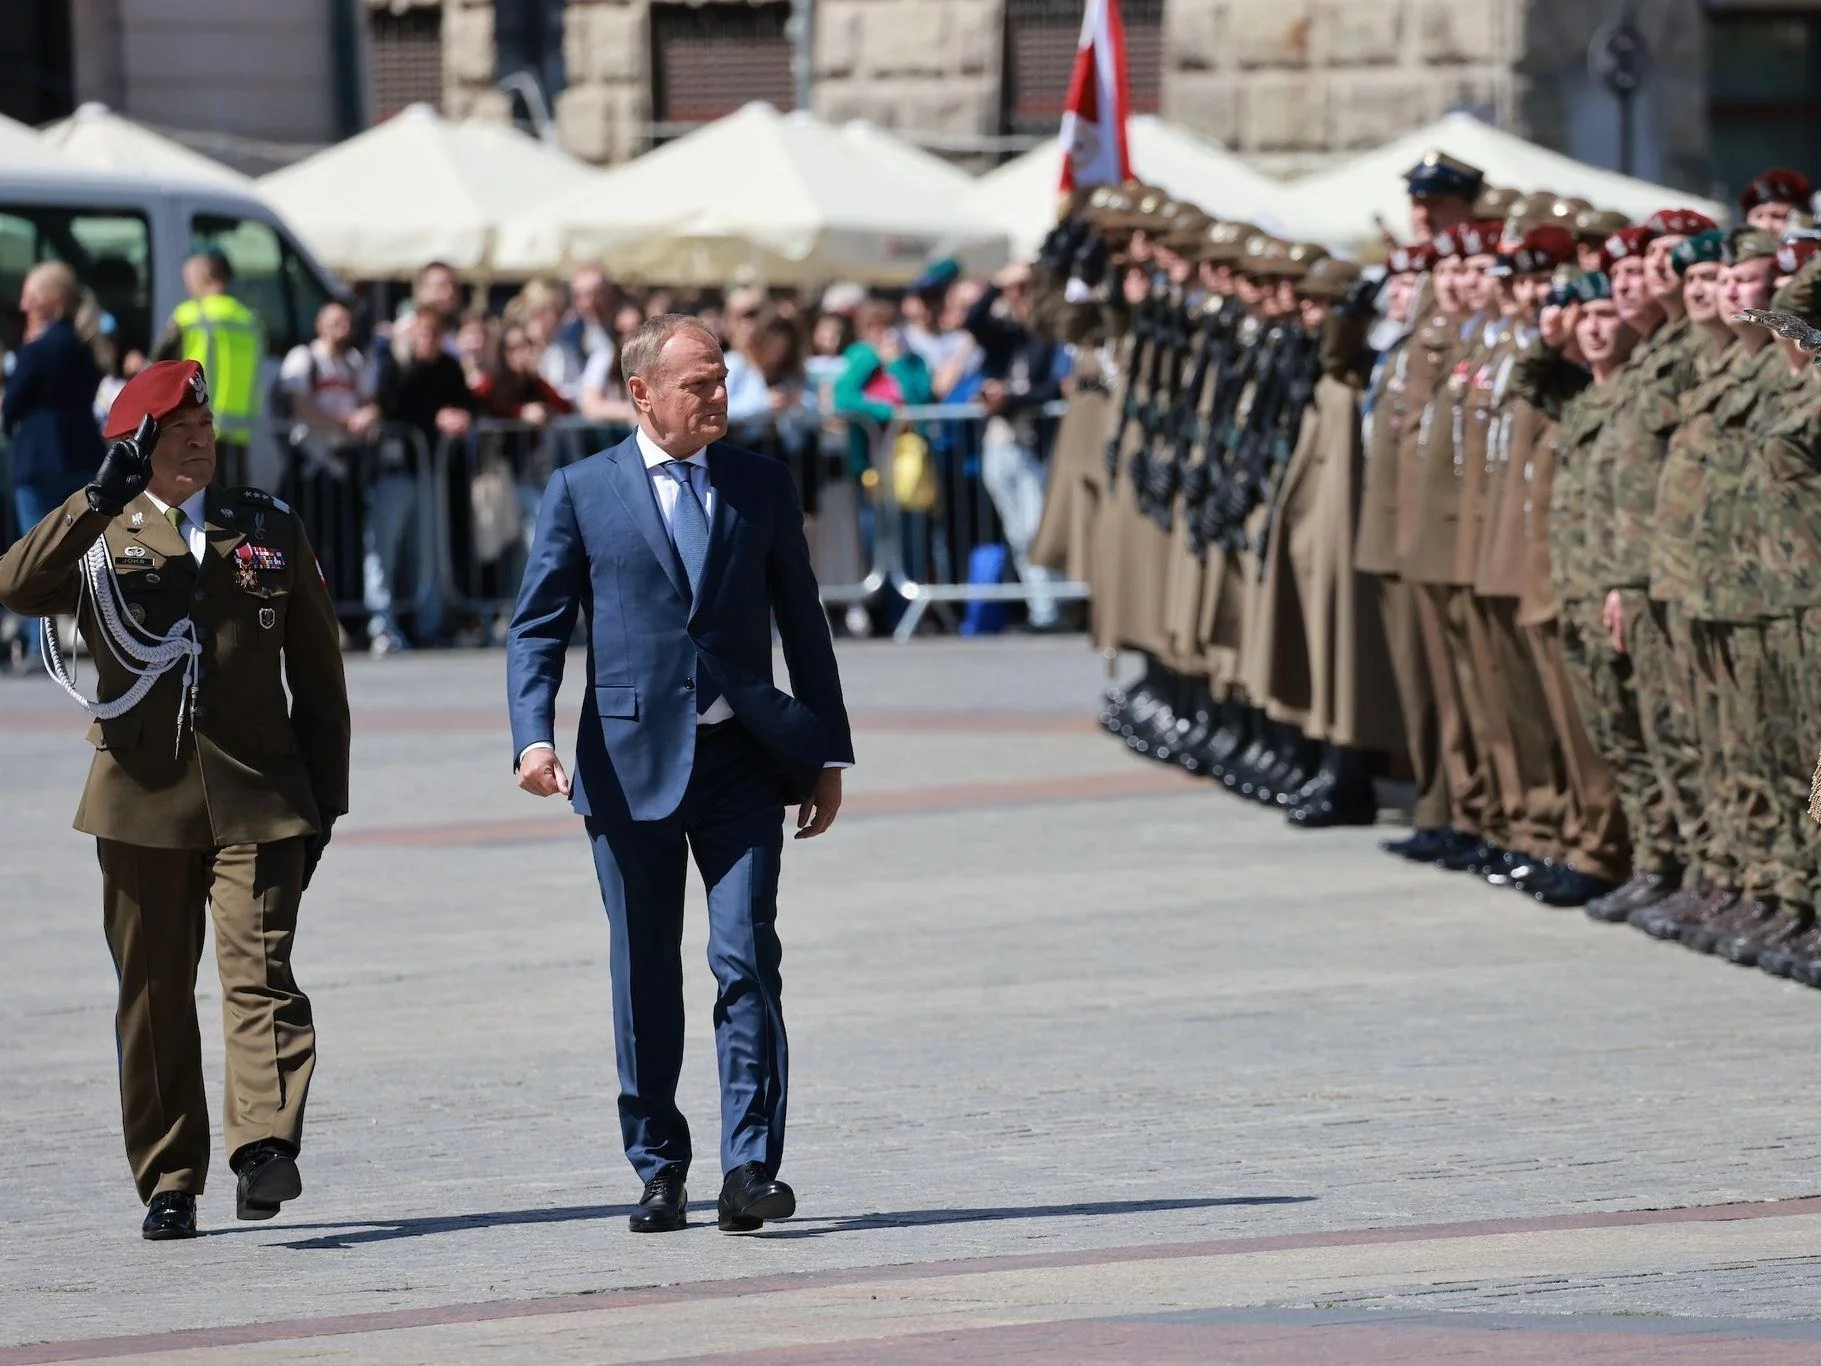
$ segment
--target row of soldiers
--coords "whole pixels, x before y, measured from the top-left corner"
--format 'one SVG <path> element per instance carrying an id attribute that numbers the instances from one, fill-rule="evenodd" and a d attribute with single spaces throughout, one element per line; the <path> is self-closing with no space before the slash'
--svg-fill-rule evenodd
<path id="1" fill-rule="evenodd" d="M 1417 240 L 1374 270 L 1206 213 L 1135 182 L 1076 197 L 1036 263 L 1033 323 L 1077 348 L 1076 387 L 1055 443 L 1048 503 L 1031 557 L 1092 585 L 1095 645 L 1142 654 L 1144 675 L 1106 695 L 1101 721 L 1136 752 L 1204 774 L 1310 828 L 1376 821 L 1375 774 L 1415 782 L 1414 832 L 1385 849 L 1821 987 L 1821 833 L 1808 818 L 1812 746 L 1821 733 L 1821 376 L 1801 344 L 1741 315 L 1771 308 L 1821 328 L 1821 273 L 1803 177 L 1775 169 L 1752 184 L 1730 231 L 1691 209 L 1665 209 L 1639 224 L 1576 200 L 1491 189 L 1477 170 L 1438 151 L 1407 173 Z"/>

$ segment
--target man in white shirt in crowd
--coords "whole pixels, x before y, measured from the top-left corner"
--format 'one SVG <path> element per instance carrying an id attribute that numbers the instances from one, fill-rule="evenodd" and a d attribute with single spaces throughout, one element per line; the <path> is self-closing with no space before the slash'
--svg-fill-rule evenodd
<path id="1" fill-rule="evenodd" d="M 379 412 L 374 400 L 373 377 L 362 353 L 352 345 L 354 319 L 347 305 L 332 299 L 321 307 L 315 321 L 315 339 L 295 347 L 286 356 L 280 371 L 280 388 L 289 397 L 294 423 L 291 434 L 292 446 L 306 462 L 305 473 L 327 473 L 340 480 L 349 472 L 341 448 L 368 438 L 378 426 Z"/>

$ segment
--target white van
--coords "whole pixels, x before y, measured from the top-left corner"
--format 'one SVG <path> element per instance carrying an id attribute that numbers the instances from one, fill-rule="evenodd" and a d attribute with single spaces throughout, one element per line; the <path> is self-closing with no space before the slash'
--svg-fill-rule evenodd
<path id="1" fill-rule="evenodd" d="M 316 262 L 272 209 L 249 195 L 191 180 L 35 165 L 0 167 L 0 343 L 18 344 L 17 302 L 24 275 L 38 261 L 55 258 L 68 262 L 115 320 L 120 354 L 136 349 L 148 352 L 185 296 L 181 275 L 182 260 L 202 247 L 218 249 L 233 267 L 233 294 L 263 316 L 270 360 L 275 365 L 293 345 L 313 337 L 315 312 L 330 297 L 347 297 L 347 290 Z"/>

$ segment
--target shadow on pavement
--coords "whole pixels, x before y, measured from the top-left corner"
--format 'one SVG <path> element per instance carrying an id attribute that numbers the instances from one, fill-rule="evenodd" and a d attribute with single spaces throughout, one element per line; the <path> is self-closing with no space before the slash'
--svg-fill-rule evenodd
<path id="1" fill-rule="evenodd" d="M 389 1220 L 384 1219 L 289 1225 L 282 1229 L 245 1227 L 209 1230 L 206 1235 L 322 1231 L 321 1236 L 271 1244 L 295 1250 L 339 1250 L 368 1244 L 499 1227 L 592 1221 L 630 1215 L 636 1205 L 592 1205 L 584 1206 L 486 1212 Z"/>
<path id="2" fill-rule="evenodd" d="M 833 1234 L 1024 1219 L 1101 1217 L 1215 1208 L 1296 1204 L 1314 1201 L 1313 1195 L 1159 1199 L 964 1209 L 937 1209 L 871 1213 L 769 1228 L 756 1236 L 772 1239 L 811 1238 Z M 282 1232 L 317 1233 L 321 1235 L 271 1244 L 294 1250 L 340 1250 L 369 1244 L 500 1227 L 592 1221 L 630 1215 L 635 1205 L 590 1205 L 384 1220 L 289 1225 Z M 270 1228 L 241 1227 L 209 1230 L 204 1236 L 279 1232 Z M 699 1213 L 692 1227 L 714 1228 L 712 1213 L 704 1221 Z"/>
<path id="3" fill-rule="evenodd" d="M 1128 1215 L 1226 1207 L 1298 1204 L 1315 1200 L 1313 1196 L 1239 1196 L 1233 1197 L 1158 1199 L 970 1209 L 942 1209 L 875 1213 L 832 1219 L 813 1226 L 805 1223 L 766 1229 L 760 1236 L 776 1239 L 806 1238 L 879 1229 L 910 1228 L 1010 1220 Z"/>

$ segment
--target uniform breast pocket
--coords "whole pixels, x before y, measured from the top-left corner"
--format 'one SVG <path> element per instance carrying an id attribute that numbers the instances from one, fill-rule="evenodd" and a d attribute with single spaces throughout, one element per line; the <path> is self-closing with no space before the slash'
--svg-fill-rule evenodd
<path id="1" fill-rule="evenodd" d="M 244 597 L 235 618 L 236 643 L 244 648 L 277 650 L 284 642 L 288 594 L 275 592 L 269 595 Z"/>

